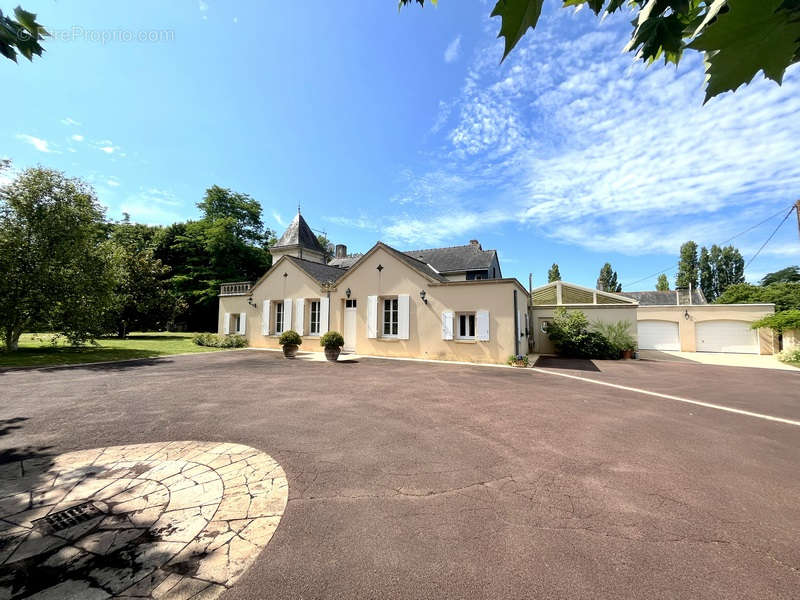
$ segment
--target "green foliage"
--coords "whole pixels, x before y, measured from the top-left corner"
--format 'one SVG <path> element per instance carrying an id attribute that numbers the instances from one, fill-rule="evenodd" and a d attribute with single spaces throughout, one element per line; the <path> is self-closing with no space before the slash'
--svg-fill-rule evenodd
<path id="1" fill-rule="evenodd" d="M 791 266 L 765 275 L 760 282 L 760 285 L 765 286 L 776 283 L 800 282 L 800 267 L 796 266 Z"/>
<path id="2" fill-rule="evenodd" d="M 230 335 L 221 335 L 210 333 L 195 334 L 192 339 L 193 343 L 199 346 L 222 348 L 242 348 L 248 346 L 247 338 L 241 335 L 232 334 Z"/>
<path id="3" fill-rule="evenodd" d="M 591 325 L 593 329 L 605 337 L 614 349 L 618 352 L 629 350 L 635 350 L 637 346 L 637 342 L 632 333 L 632 325 L 630 321 L 619 321 L 614 323 L 600 322 L 596 322 Z"/>
<path id="4" fill-rule="evenodd" d="M 280 346 L 291 345 L 302 345 L 302 338 L 296 331 L 292 330 L 287 330 L 280 335 L 279 342 Z"/>
<path id="5" fill-rule="evenodd" d="M 561 280 L 561 276 L 558 264 L 554 262 L 552 266 L 548 271 L 548 283 L 550 283 Z"/>
<path id="6" fill-rule="evenodd" d="M 687 288 L 690 286 L 695 289 L 698 284 L 698 271 L 697 244 L 692 241 L 687 241 L 680 247 L 680 253 L 679 266 L 675 284 L 677 288 Z"/>
<path id="7" fill-rule="evenodd" d="M 79 179 L 71 179 L 57 171 L 38 167 L 25 170 L 13 181 L 0 189 L 0 274 L 0 335 L 9 350 L 15 350 L 22 331 L 36 328 L 63 336 L 72 343 L 77 344 L 101 335 L 105 329 L 105 315 L 112 305 L 115 274 L 112 265 L 112 248 L 103 235 L 104 215 L 91 187 Z"/>
<path id="8" fill-rule="evenodd" d="M 322 234 L 318 234 L 317 239 L 320 245 L 324 249 L 323 255 L 325 264 L 326 263 L 333 259 L 333 246 L 331 242 L 326 235 Z"/>
<path id="9" fill-rule="evenodd" d="M 36 20 L 36 14 L 28 12 L 18 6 L 14 11 L 14 18 L 6 15 L 0 9 L 0 54 L 13 61 L 17 62 L 17 51 L 31 62 L 34 55 L 41 56 L 44 49 L 39 42 L 50 34 Z"/>
<path id="10" fill-rule="evenodd" d="M 344 338 L 339 332 L 335 331 L 329 331 L 321 336 L 320 341 L 320 346 L 327 348 L 341 348 L 344 344 Z"/>
<path id="11" fill-rule="evenodd" d="M 800 60 L 800 3 L 794 0 L 564 0 L 563 7 L 576 7 L 586 4 L 596 15 L 613 13 L 625 7 L 635 14 L 631 39 L 624 50 L 635 52 L 636 58 L 651 63 L 663 56 L 665 62 L 677 65 L 687 49 L 703 53 L 706 67 L 706 101 L 722 92 L 735 90 L 743 84 L 748 84 L 759 71 L 780 85 L 786 68 Z M 528 31 L 536 27 L 544 0 L 499 0 L 490 15 L 502 18 L 498 37 L 505 37 L 504 59 Z M 400 0 L 401 7 L 412 0 Z M 416 0 L 422 6 L 425 0 Z"/>
<path id="12" fill-rule="evenodd" d="M 765 286 L 760 286 L 744 283 L 731 285 L 713 302 L 720 304 L 765 303 L 774 303 L 776 312 L 796 309 L 800 309 L 800 281 L 790 283 L 776 283 Z"/>
<path id="13" fill-rule="evenodd" d="M 517 355 L 511 354 L 507 360 L 507 364 L 513 366 L 522 366 L 526 367 L 530 366 L 530 361 L 528 355 L 519 354 Z"/>
<path id="14" fill-rule="evenodd" d="M 576 311 L 568 312 L 564 307 L 560 307 L 555 310 L 553 319 L 548 326 L 548 337 L 555 344 L 558 354 L 566 357 L 594 359 L 620 359 L 619 353 L 601 333 L 590 330 L 588 321 L 583 311 Z"/>
<path id="15" fill-rule="evenodd" d="M 722 248 L 713 244 L 710 251 L 705 246 L 701 249 L 698 267 L 700 288 L 708 301 L 713 301 L 731 285 L 744 282 L 744 260 L 739 251 L 731 245 Z"/>
<path id="16" fill-rule="evenodd" d="M 789 330 L 800 330 L 800 309 L 790 309 L 767 316 L 751 324 L 751 328 L 755 329 L 763 327 L 770 328 L 779 333 Z"/>
<path id="17" fill-rule="evenodd" d="M 606 292 L 622 292 L 622 287 L 618 282 L 617 272 L 612 269 L 611 265 L 607 261 L 600 270 L 600 274 L 597 281 L 597 289 Z"/>
<path id="18" fill-rule="evenodd" d="M 657 280 L 656 286 L 656 290 L 661 291 L 669 291 L 669 283 L 668 279 L 666 275 L 662 273 Z"/>

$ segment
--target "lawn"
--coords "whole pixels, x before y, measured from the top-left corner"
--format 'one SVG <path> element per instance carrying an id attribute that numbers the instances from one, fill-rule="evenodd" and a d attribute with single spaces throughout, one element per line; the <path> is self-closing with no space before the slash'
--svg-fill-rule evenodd
<path id="1" fill-rule="evenodd" d="M 76 347 L 70 346 L 62 341 L 53 346 L 49 334 L 25 334 L 21 337 L 18 351 L 11 353 L 0 351 L 0 367 L 64 365 L 141 358 L 147 358 L 186 353 L 212 352 L 222 350 L 217 348 L 198 346 L 191 341 L 193 333 L 180 333 L 154 332 L 152 333 L 133 333 L 125 339 L 113 337 L 97 339 L 96 344 L 87 344 Z"/>

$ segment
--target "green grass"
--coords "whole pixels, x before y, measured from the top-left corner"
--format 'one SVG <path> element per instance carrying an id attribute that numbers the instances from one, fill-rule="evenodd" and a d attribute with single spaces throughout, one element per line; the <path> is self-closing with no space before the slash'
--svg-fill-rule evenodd
<path id="1" fill-rule="evenodd" d="M 155 332 L 151 333 L 133 333 L 123 340 L 113 337 L 96 339 L 97 345 L 87 344 L 76 347 L 69 346 L 62 340 L 55 345 L 50 342 L 51 337 L 47 334 L 24 334 L 20 339 L 19 350 L 12 353 L 0 351 L 0 367 L 37 366 L 63 365 L 142 358 L 151 358 L 176 354 L 210 352 L 224 350 L 219 348 L 197 346 L 191 341 L 193 333 L 178 333 Z"/>

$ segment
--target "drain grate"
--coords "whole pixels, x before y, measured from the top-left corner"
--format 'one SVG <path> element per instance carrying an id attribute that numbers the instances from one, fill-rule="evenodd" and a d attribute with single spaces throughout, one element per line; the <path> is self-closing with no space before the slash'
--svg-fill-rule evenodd
<path id="1" fill-rule="evenodd" d="M 51 533 L 64 530 L 85 522 L 105 514 L 91 502 L 86 502 L 51 514 L 39 519 L 33 521 L 32 524 L 39 529 L 43 529 Z"/>

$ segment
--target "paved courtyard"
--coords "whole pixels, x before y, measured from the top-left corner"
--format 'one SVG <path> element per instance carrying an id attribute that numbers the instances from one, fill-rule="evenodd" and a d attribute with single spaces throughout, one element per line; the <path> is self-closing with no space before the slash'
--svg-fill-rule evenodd
<path id="1" fill-rule="evenodd" d="M 672 362 L 605 362 L 541 360 L 537 370 L 521 370 L 369 359 L 342 364 L 284 360 L 278 353 L 245 351 L 114 364 L 0 374 L 0 597 L 72 597 L 223 598 L 641 598 L 794 598 L 800 588 L 800 373 Z"/>

